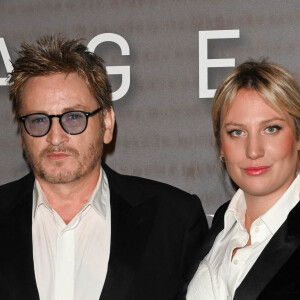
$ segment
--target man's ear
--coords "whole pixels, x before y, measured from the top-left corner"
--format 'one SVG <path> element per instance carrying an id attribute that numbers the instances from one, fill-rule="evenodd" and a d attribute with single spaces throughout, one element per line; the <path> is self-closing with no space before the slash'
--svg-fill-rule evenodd
<path id="1" fill-rule="evenodd" d="M 22 135 L 24 135 L 24 131 L 23 131 L 24 129 L 18 121 L 18 134 L 20 135 L 20 139 L 19 143 L 22 149 L 24 144 L 23 140 L 24 136 Z"/>
<path id="2" fill-rule="evenodd" d="M 105 110 L 104 109 L 103 116 L 104 130 L 103 141 L 105 144 L 109 144 L 111 141 L 113 137 L 113 133 L 115 121 L 115 116 L 113 108 L 110 108 Z"/>
<path id="3" fill-rule="evenodd" d="M 23 141 L 23 136 L 24 132 L 21 131 L 23 130 L 19 125 L 18 130 L 18 132 L 20 136 L 20 141 L 19 142 L 22 149 L 24 144 Z"/>

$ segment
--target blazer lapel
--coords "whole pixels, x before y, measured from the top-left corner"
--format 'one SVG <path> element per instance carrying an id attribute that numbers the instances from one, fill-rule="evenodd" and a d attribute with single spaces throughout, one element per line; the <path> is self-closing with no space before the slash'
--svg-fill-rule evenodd
<path id="1" fill-rule="evenodd" d="M 188 281 L 191 281 L 198 268 L 200 263 L 210 251 L 218 234 L 224 229 L 224 215 L 227 209 L 229 202 L 228 202 L 224 204 L 217 210 L 217 211 L 214 217 L 212 225 L 208 232 L 205 239 L 204 240 L 203 245 L 200 251 L 199 252 L 197 259 L 195 260 L 196 262 L 190 269 L 190 271 L 188 275 Z"/>
<path id="2" fill-rule="evenodd" d="M 226 211 L 228 207 L 229 202 L 221 206 L 218 211 L 217 211 L 213 220 L 213 222 L 206 239 L 204 243 L 204 245 L 200 252 L 200 258 L 201 260 L 208 254 L 212 247 L 217 236 L 224 228 L 224 216 Z"/>
<path id="3" fill-rule="evenodd" d="M 299 224 L 300 204 L 298 203 L 294 209 L 290 213 L 287 219 L 275 234 L 263 251 L 235 293 L 234 299 L 249 300 L 257 299 L 259 295 L 268 283 L 291 256 L 296 249 L 300 246 L 300 228 Z"/>
<path id="4" fill-rule="evenodd" d="M 110 255 L 105 283 L 99 300 L 113 300 L 126 299 L 130 293 L 130 290 L 133 285 L 134 276 L 135 272 L 138 267 L 146 245 L 148 233 L 152 227 L 150 215 L 153 214 L 152 207 L 140 205 L 135 205 L 122 197 L 122 191 L 126 182 L 121 180 L 120 175 L 111 176 L 110 172 L 105 169 L 108 178 L 110 190 L 111 216 L 111 244 Z"/>
<path id="5" fill-rule="evenodd" d="M 110 254 L 107 273 L 105 283 L 101 295 L 100 300 L 113 299 L 118 299 L 114 296 L 115 294 L 124 295 L 128 281 L 132 278 L 131 273 L 130 264 L 126 263 L 126 259 L 130 260 L 130 258 L 122 257 L 122 251 L 124 247 L 125 240 L 124 240 L 127 235 L 126 230 L 130 230 L 131 225 L 126 222 L 130 220 L 123 216 L 128 214 L 128 208 L 122 206 L 112 193 L 111 194 L 111 245 Z M 119 281 L 118 278 L 122 278 L 124 280 Z M 116 205 L 113 203 L 117 202 Z"/>

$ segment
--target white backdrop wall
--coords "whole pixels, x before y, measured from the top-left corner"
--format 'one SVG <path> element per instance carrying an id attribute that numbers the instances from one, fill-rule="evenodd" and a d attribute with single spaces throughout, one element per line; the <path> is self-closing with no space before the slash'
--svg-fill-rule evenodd
<path id="1" fill-rule="evenodd" d="M 12 60 L 16 58 L 15 51 L 23 41 L 31 43 L 43 35 L 60 33 L 70 38 L 82 37 L 87 46 L 98 34 L 113 33 L 124 39 L 123 44 L 128 44 L 127 55 L 122 55 L 120 46 L 114 42 L 104 42 L 95 47 L 95 52 L 104 58 L 107 67 L 117 66 L 114 71 L 119 74 L 122 65 L 130 68 L 130 75 L 109 75 L 115 92 L 123 85 L 130 84 L 127 93 L 114 103 L 117 121 L 117 128 L 113 145 L 106 149 L 106 162 L 113 168 L 122 173 L 131 174 L 150 178 L 168 183 L 195 194 L 201 198 L 207 215 L 213 214 L 218 206 L 230 198 L 233 192 L 229 183 L 225 183 L 215 150 L 210 113 L 212 99 L 206 94 L 207 90 L 215 89 L 221 80 L 232 67 L 218 67 L 222 62 L 225 66 L 236 65 L 250 58 L 267 58 L 287 68 L 299 79 L 300 75 L 300 34 L 299 1 L 289 1 L 269 0 L 262 1 L 178 0 L 63 0 L 0 0 L 0 33 L 1 43 L 0 76 L 5 79 L 7 70 L 7 53 Z M 1 108 L 0 113 L 0 183 L 5 183 L 20 177 L 29 171 L 22 156 L 16 124 L 12 122 L 11 104 L 8 99 L 8 86 L 0 85 Z M 219 35 L 225 37 L 228 29 L 230 38 L 215 38 Z M 206 72 L 206 64 L 213 64 L 210 68 Z M 214 36 L 207 40 L 208 35 Z"/>

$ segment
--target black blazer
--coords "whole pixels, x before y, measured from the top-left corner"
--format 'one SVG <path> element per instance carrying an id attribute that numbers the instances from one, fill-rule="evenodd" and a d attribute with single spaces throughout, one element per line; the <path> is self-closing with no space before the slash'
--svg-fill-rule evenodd
<path id="1" fill-rule="evenodd" d="M 102 165 L 108 177 L 111 199 L 111 249 L 106 280 L 99 300 L 164 300 L 185 299 L 186 288 L 190 266 L 195 263 L 194 259 L 202 243 L 203 238 L 207 230 L 207 222 L 200 202 L 198 198 L 168 185 L 136 177 L 121 175 L 113 171 L 108 166 Z M 19 180 L 0 187 L 0 299 L 11 300 L 35 300 L 39 299 L 35 278 L 32 248 L 32 196 L 34 176 L 30 174 Z"/>
<path id="2" fill-rule="evenodd" d="M 299 202 L 289 214 L 287 219 L 271 239 L 238 288 L 235 293 L 234 300 L 274 299 L 283 300 L 287 300 L 300 299 L 300 204 Z M 215 239 L 218 234 L 224 227 L 224 215 L 228 206 L 229 202 L 220 207 L 217 211 L 214 218 L 213 223 L 200 255 L 203 260 L 212 247 Z"/>

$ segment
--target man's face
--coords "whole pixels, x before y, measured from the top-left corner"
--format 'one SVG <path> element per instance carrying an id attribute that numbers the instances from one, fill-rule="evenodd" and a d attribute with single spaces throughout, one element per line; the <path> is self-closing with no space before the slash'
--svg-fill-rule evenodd
<path id="1" fill-rule="evenodd" d="M 87 127 L 83 133 L 76 135 L 69 135 L 61 128 L 58 118 L 53 118 L 50 131 L 44 137 L 33 137 L 29 135 L 21 124 L 21 143 L 26 157 L 37 179 L 43 180 L 52 183 L 66 183 L 75 181 L 91 175 L 99 173 L 103 143 L 109 143 L 112 138 L 114 123 L 114 114 L 112 109 L 104 112 L 102 122 L 99 113 L 93 116 L 89 117 Z M 98 104 L 93 96 L 84 80 L 77 73 L 72 73 L 68 75 L 58 73 L 45 76 L 41 76 L 30 78 L 25 85 L 22 95 L 21 114 L 22 116 L 33 113 L 60 114 L 73 110 L 81 110 L 87 112 L 91 112 L 98 108 Z"/>

